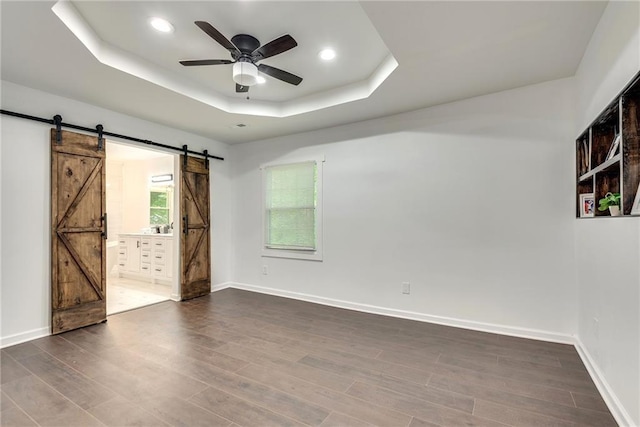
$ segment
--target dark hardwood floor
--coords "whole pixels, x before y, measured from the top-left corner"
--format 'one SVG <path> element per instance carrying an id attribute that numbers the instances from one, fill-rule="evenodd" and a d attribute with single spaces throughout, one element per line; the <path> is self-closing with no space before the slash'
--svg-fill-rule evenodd
<path id="1" fill-rule="evenodd" d="M 615 422 L 572 346 L 529 340 L 361 313 L 237 290 L 229 289 L 183 303 L 167 302 L 110 317 L 107 323 L 2 349 L 0 425 L 93 426 L 302 426 L 504 426 L 612 426 Z"/>

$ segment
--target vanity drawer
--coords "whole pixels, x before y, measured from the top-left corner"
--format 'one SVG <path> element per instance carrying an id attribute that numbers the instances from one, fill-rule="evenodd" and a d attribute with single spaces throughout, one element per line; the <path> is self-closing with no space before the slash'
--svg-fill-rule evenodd
<path id="1" fill-rule="evenodd" d="M 152 246 L 152 239 L 148 237 L 145 237 L 141 238 L 141 246 L 142 250 L 150 250 Z"/>
<path id="2" fill-rule="evenodd" d="M 140 270 L 142 274 L 151 274 L 151 270 L 152 270 L 151 264 L 142 262 L 141 265 Z"/>
<path id="3" fill-rule="evenodd" d="M 166 245 L 165 239 L 154 239 L 152 243 L 154 251 L 165 251 Z"/>
<path id="4" fill-rule="evenodd" d="M 119 247 L 118 250 L 118 260 L 126 260 L 127 258 L 127 248 L 125 247 Z"/>
<path id="5" fill-rule="evenodd" d="M 150 263 L 151 261 L 151 252 L 149 251 L 142 251 L 141 254 L 141 262 L 144 263 Z"/>
<path id="6" fill-rule="evenodd" d="M 164 265 L 165 263 L 166 254 L 163 252 L 159 252 L 155 251 L 153 255 L 153 263 L 156 264 Z"/>
<path id="7" fill-rule="evenodd" d="M 162 265 L 154 265 L 152 268 L 153 271 L 152 272 L 154 276 L 159 277 L 164 277 L 166 276 L 165 267 Z"/>

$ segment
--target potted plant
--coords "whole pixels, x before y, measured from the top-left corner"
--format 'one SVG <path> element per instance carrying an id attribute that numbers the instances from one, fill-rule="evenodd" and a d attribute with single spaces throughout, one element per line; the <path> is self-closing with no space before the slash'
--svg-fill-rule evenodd
<path id="1" fill-rule="evenodd" d="M 599 200 L 599 204 L 598 209 L 600 211 L 604 211 L 609 209 L 611 216 L 620 216 L 620 193 L 615 193 L 607 192 L 603 198 Z"/>

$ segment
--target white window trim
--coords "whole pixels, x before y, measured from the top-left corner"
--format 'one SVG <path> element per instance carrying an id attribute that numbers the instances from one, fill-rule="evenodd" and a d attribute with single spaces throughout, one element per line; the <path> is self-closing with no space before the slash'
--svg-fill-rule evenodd
<path id="1" fill-rule="evenodd" d="M 261 177 L 261 216 L 262 220 L 261 235 L 262 233 L 261 244 L 262 250 L 261 257 L 267 257 L 297 259 L 303 260 L 323 261 L 323 218 L 322 214 L 323 208 L 323 164 L 325 161 L 324 157 L 309 157 L 298 159 L 288 159 L 281 161 L 260 165 Z M 282 166 L 306 162 L 315 162 L 317 170 L 317 187 L 315 224 L 316 238 L 316 246 L 315 250 L 302 250 L 278 248 L 279 249 L 267 247 L 266 236 L 266 195 L 265 168 L 275 166 Z"/>
<path id="2" fill-rule="evenodd" d="M 149 225 L 164 225 L 162 224 L 151 224 L 151 209 L 162 209 L 167 210 L 169 222 L 173 222 L 173 216 L 174 208 L 173 210 L 174 190 L 174 185 L 168 185 L 156 184 L 149 187 L 149 196 L 153 192 L 165 192 L 167 195 L 167 203 L 166 208 L 156 207 L 151 207 L 149 202 Z"/>

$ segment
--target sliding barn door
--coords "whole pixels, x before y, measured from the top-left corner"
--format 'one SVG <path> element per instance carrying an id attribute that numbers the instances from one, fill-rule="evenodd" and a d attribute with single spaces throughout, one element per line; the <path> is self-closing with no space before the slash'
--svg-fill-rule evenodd
<path id="1" fill-rule="evenodd" d="M 58 142 L 56 129 L 51 130 L 51 167 L 52 273 L 52 333 L 55 334 L 101 322 L 106 319 L 105 249 L 104 231 L 106 231 L 105 200 L 105 148 L 98 149 L 98 138 L 61 130 L 61 137 Z"/>
<path id="2" fill-rule="evenodd" d="M 188 157 L 185 164 L 185 157 L 181 155 L 181 162 L 180 207 L 182 222 L 181 245 L 181 298 L 185 300 L 205 295 L 211 292 L 210 244 L 209 171 L 205 164 L 205 160 Z"/>

